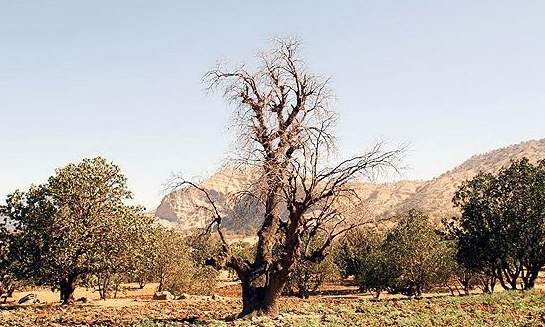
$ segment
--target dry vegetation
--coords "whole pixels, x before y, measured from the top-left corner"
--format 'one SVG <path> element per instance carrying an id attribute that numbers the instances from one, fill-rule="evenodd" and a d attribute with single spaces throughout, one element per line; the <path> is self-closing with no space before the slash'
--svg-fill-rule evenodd
<path id="1" fill-rule="evenodd" d="M 231 320 L 241 309 L 241 304 L 238 286 L 224 287 L 217 292 L 222 295 L 214 299 L 208 296 L 192 296 L 188 299 L 172 301 L 155 301 L 151 300 L 155 285 L 147 285 L 143 291 L 134 288 L 115 300 L 98 300 L 96 293 L 89 293 L 82 289 L 76 290 L 76 296 L 88 295 L 97 299 L 91 303 L 62 306 L 57 303 L 48 303 L 26 306 L 19 306 L 7 303 L 0 311 L 0 326 L 183 326 L 192 325 L 231 326 L 423 326 L 545 326 L 545 293 L 541 287 L 529 292 L 501 292 L 490 295 L 482 294 L 474 294 L 466 297 L 452 296 L 444 294 L 426 294 L 423 300 L 413 300 L 398 296 L 389 296 L 378 302 L 371 300 L 371 295 L 365 294 L 333 295 L 316 296 L 306 300 L 290 297 L 281 297 L 280 302 L 280 315 L 275 318 L 251 318 Z M 43 299 L 53 301 L 58 300 L 58 294 L 43 290 L 37 293 Z M 353 288 L 328 285 L 331 293 L 352 293 Z M 18 293 L 15 299 L 27 293 Z"/>

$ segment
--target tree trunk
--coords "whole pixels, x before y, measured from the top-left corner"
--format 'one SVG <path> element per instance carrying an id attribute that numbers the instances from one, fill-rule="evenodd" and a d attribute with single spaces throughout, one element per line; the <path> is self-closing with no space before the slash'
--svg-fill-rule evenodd
<path id="1" fill-rule="evenodd" d="M 160 275 L 159 284 L 157 288 L 157 292 L 161 292 L 163 290 L 164 280 L 165 282 L 165 277 L 162 273 L 161 277 Z"/>
<path id="2" fill-rule="evenodd" d="M 75 286 L 74 283 L 76 278 L 70 277 L 60 282 L 60 300 L 63 305 L 67 305 L 73 302 L 73 294 L 75 290 Z"/>
<path id="3" fill-rule="evenodd" d="M 265 276 L 252 280 L 248 277 L 242 277 L 242 285 L 243 309 L 239 316 L 239 317 L 250 316 L 273 316 L 278 314 L 278 299 L 287 280 L 287 278 L 282 278 L 278 273 L 266 280 Z M 248 276 L 252 273 L 246 275 Z"/>
<path id="4" fill-rule="evenodd" d="M 540 268 L 537 269 L 534 269 L 528 272 L 526 276 L 523 275 L 523 289 L 526 290 L 532 289 L 535 285 L 535 282 L 539 275 Z"/>
<path id="5" fill-rule="evenodd" d="M 139 289 L 143 289 L 145 287 L 146 283 L 145 279 L 144 278 L 140 278 L 138 281 L 138 283 Z"/>

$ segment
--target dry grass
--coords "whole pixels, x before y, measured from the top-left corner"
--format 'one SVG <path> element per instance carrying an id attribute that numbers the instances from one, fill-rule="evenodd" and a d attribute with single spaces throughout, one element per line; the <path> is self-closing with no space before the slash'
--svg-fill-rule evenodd
<path id="1" fill-rule="evenodd" d="M 281 298 L 281 314 L 273 319 L 268 318 L 231 320 L 242 309 L 235 285 L 231 285 L 218 292 L 224 296 L 214 301 L 208 296 L 194 296 L 189 299 L 174 301 L 150 301 L 155 285 L 149 285 L 144 290 L 132 289 L 116 300 L 94 301 L 88 304 L 78 304 L 71 306 L 61 306 L 55 302 L 28 306 L 7 305 L 0 309 L 0 326 L 120 326 L 151 327 L 201 325 L 222 326 L 426 326 L 545 326 L 545 291 L 538 289 L 531 292 L 502 292 L 491 295 L 477 294 L 466 297 L 456 297 L 429 293 L 424 300 L 413 300 L 395 296 L 378 302 L 370 301 L 368 296 L 360 294 L 317 296 L 307 300 L 292 298 Z M 34 291 L 43 299 L 57 301 L 55 294 L 47 290 Z M 78 289 L 77 296 L 87 296 L 96 297 L 96 293 L 89 293 L 84 289 Z M 354 292 L 347 287 L 348 294 Z M 338 286 L 335 291 L 343 291 Z"/>

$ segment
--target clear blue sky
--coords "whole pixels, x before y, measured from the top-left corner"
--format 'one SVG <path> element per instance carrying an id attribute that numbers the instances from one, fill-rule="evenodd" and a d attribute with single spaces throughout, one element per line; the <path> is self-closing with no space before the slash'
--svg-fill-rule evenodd
<path id="1" fill-rule="evenodd" d="M 351 155 L 367 148 L 374 140 L 387 139 L 393 143 L 410 142 L 412 147 L 405 161 L 411 168 L 405 172 L 405 179 L 428 179 L 456 166 L 472 155 L 510 144 L 545 137 L 545 1 L 473 1 L 387 1 L 161 1 L 113 0 L 17 1 L 1 0 L 0 8 L 0 199 L 13 190 L 44 181 L 56 168 L 86 157 L 103 156 L 119 164 L 127 176 L 137 201 L 152 210 L 160 201 L 162 185 L 171 172 L 181 171 L 190 176 L 215 172 L 228 149 L 230 135 L 224 131 L 230 113 L 219 97 L 204 94 L 200 78 L 219 58 L 237 62 L 249 59 L 273 35 L 297 35 L 305 41 L 304 54 L 315 70 L 331 77 L 341 115 L 339 130 L 341 154 Z"/>

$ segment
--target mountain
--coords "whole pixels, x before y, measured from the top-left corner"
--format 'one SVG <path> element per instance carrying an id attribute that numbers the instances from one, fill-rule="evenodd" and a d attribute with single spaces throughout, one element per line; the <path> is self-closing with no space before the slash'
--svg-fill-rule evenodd
<path id="1" fill-rule="evenodd" d="M 545 158 L 545 139 L 537 141 L 530 141 L 517 144 L 494 150 L 484 154 L 476 155 L 467 160 L 459 166 L 425 183 L 404 201 L 393 208 L 393 212 L 404 212 L 411 208 L 418 208 L 430 214 L 436 221 L 442 218 L 451 216 L 458 213 L 457 209 L 453 207 L 451 200 L 456 190 L 462 182 L 475 176 L 479 171 L 496 173 L 502 167 L 510 165 L 510 161 L 527 157 L 532 163 Z"/>
<path id="2" fill-rule="evenodd" d="M 169 226 L 176 226 L 181 229 L 204 228 L 211 214 L 205 208 L 210 208 L 209 203 L 204 193 L 194 188 L 180 188 L 166 195 L 155 211 L 155 216 L 163 224 Z M 223 224 L 227 229 L 238 230 L 250 229 L 255 226 L 251 223 L 251 219 L 256 217 L 247 217 L 246 222 L 241 222 L 234 217 L 229 205 L 230 195 L 248 189 L 256 176 L 247 170 L 237 169 L 223 169 L 198 185 L 207 190 L 211 198 L 217 206 L 218 210 L 225 218 Z"/>
<path id="3" fill-rule="evenodd" d="M 545 158 L 545 139 L 537 141 L 529 141 L 506 147 L 483 154 L 473 156 L 459 166 L 429 181 L 402 181 L 378 184 L 372 183 L 354 183 L 353 187 L 360 197 L 366 204 L 370 213 L 380 217 L 389 217 L 412 208 L 416 208 L 426 211 L 436 221 L 457 214 L 456 210 L 452 205 L 451 200 L 455 191 L 463 181 L 473 177 L 480 171 L 491 172 L 497 172 L 501 167 L 509 165 L 511 160 L 527 157 L 533 162 Z M 229 209 L 229 195 L 248 188 L 256 176 L 249 171 L 236 169 L 226 169 L 215 174 L 199 185 L 208 190 L 219 211 L 225 216 L 224 226 L 228 229 L 239 232 L 257 227 L 260 223 L 259 212 L 250 213 L 240 219 Z M 206 226 L 206 220 L 209 215 L 203 207 L 208 204 L 203 193 L 196 189 L 182 188 L 166 195 L 155 212 L 155 216 L 162 223 L 182 229 L 201 228 Z"/>

